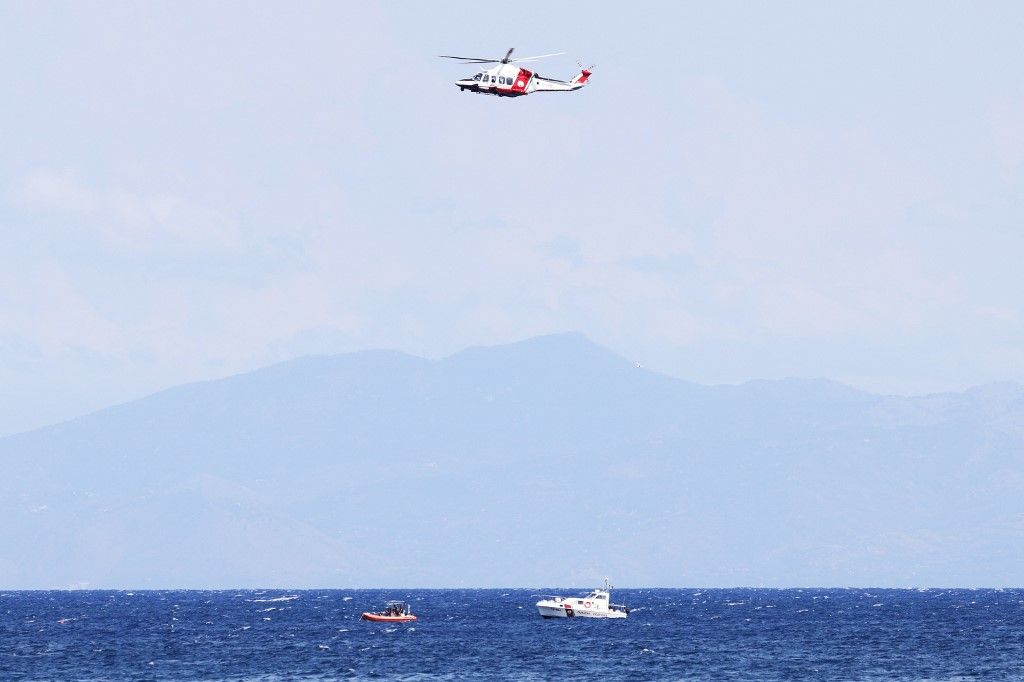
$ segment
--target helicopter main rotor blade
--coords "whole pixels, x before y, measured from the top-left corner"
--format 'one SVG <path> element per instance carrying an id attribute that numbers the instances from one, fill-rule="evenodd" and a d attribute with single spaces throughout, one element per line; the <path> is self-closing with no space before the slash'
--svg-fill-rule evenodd
<path id="1" fill-rule="evenodd" d="M 465 63 L 500 63 L 501 60 L 484 58 L 465 57 L 445 55 L 439 55 L 440 58 L 448 58 L 460 60 Z"/>
<path id="2" fill-rule="evenodd" d="M 440 58 L 446 58 L 458 60 L 463 63 L 470 64 L 499 64 L 529 62 L 553 56 L 565 54 L 565 52 L 554 53 L 524 57 L 514 59 L 510 58 L 515 48 L 510 48 L 504 58 L 499 59 L 457 56 L 449 55 L 439 55 Z"/>
<path id="3" fill-rule="evenodd" d="M 553 53 L 541 55 L 526 57 L 518 58 L 510 61 L 518 63 L 520 62 L 533 61 L 548 57 L 561 55 L 566 53 L 564 51 L 563 52 Z"/>

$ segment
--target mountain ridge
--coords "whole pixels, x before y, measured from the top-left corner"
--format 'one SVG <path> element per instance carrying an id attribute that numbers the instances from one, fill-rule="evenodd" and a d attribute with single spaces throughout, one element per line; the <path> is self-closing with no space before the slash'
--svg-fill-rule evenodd
<path id="1" fill-rule="evenodd" d="M 636 364 L 594 342 L 580 332 L 564 332 L 543 335 L 505 344 L 471 346 L 446 356 L 433 360 L 395 349 L 370 349 L 332 354 L 311 354 L 285 360 L 242 372 L 170 386 L 139 397 L 110 405 L 73 417 L 30 429 L 0 436 L 0 441 L 46 430 L 157 397 L 169 392 L 176 392 L 198 386 L 216 384 L 237 379 L 270 376 L 286 368 L 297 367 L 313 368 L 318 364 L 330 364 L 339 360 L 378 356 L 399 358 L 417 363 L 446 363 L 495 349 L 523 346 L 547 339 L 564 338 L 577 338 L 610 357 L 653 374 L 696 387 L 725 390 L 737 388 L 804 386 L 830 389 L 838 393 L 858 394 L 875 398 L 916 399 L 938 399 L 944 397 L 996 393 L 1007 394 L 1024 400 L 1024 384 L 1008 380 L 969 386 L 960 391 L 942 391 L 908 395 L 872 392 L 832 379 L 821 377 L 790 376 L 775 378 L 755 378 L 733 383 L 702 384 Z"/>

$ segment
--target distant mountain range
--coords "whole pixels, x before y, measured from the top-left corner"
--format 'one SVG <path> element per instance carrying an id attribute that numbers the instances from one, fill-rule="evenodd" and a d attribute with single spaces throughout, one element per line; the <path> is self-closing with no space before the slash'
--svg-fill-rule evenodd
<path id="1" fill-rule="evenodd" d="M 823 380 L 754 381 L 742 385 L 702 386 L 645 370 L 576 334 L 567 334 L 466 351 L 436 362 L 385 350 L 299 359 L 225 379 L 185 385 L 47 428 L 0 439 L 0 588 L 153 587 L 590 586 L 605 576 L 628 586 L 1024 586 L 1024 387 L 1012 384 L 989 385 L 958 393 L 906 398 L 875 395 Z"/>

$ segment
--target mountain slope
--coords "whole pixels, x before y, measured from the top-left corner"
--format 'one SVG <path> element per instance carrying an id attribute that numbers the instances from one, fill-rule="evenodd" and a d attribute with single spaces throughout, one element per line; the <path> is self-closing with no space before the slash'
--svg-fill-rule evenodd
<path id="1" fill-rule="evenodd" d="M 817 585 L 1024 584 L 1024 427 L 1024 390 L 1012 383 L 920 398 L 879 397 L 820 380 L 757 381 L 738 386 L 700 386 L 644 370 L 575 334 L 462 352 L 437 362 L 385 351 L 300 359 L 227 379 L 187 385 L 53 427 L 0 439 L 0 587 L 166 587 L 587 584 L 607 574 L 633 585 Z"/>

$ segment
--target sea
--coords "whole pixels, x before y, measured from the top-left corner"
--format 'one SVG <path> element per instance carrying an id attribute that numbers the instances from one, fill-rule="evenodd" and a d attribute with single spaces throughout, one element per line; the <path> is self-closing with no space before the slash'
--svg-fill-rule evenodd
<path id="1" fill-rule="evenodd" d="M 520 589 L 442 590 L 66 591 L 0 591 L 0 680 L 230 680 L 243 681 L 392 679 L 399 680 L 804 680 L 913 681 L 1024 680 L 1024 590 L 764 589 L 625 589 L 613 591 L 613 600 L 632 608 L 627 620 L 541 619 L 534 606 L 540 591 Z M 404 625 L 361 621 L 361 612 L 381 609 L 389 599 L 408 600 L 419 620 Z M 578 590 L 545 589 L 544 593 L 580 595 Z"/>

